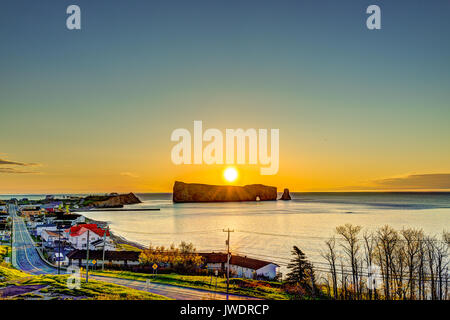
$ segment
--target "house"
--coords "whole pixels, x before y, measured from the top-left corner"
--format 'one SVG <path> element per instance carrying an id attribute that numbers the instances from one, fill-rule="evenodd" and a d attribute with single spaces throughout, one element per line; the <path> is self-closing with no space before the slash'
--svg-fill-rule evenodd
<path id="1" fill-rule="evenodd" d="M 85 218 L 83 215 L 75 214 L 70 214 L 56 213 L 56 218 L 53 220 L 54 222 L 68 224 L 72 226 L 77 224 L 81 224 L 85 222 Z"/>
<path id="2" fill-rule="evenodd" d="M 125 266 L 138 265 L 140 252 L 132 251 L 105 251 L 105 265 L 119 265 Z M 86 260 L 87 254 L 86 250 L 73 250 L 66 256 L 69 260 L 69 265 L 86 266 Z M 89 260 L 96 260 L 98 265 L 102 265 L 103 254 L 103 250 L 89 250 Z"/>
<path id="3" fill-rule="evenodd" d="M 90 244 L 90 249 L 95 250 L 103 250 L 103 246 L 105 246 L 105 250 L 109 251 L 113 251 L 116 249 L 113 243 L 110 239 L 107 239 L 105 243 L 103 240 L 104 239 L 99 239 L 97 240 L 96 240 L 91 243 Z"/>
<path id="4" fill-rule="evenodd" d="M 40 206 L 23 206 L 21 209 L 21 213 L 23 217 L 29 218 L 32 216 L 39 215 L 41 214 L 41 210 Z"/>
<path id="5" fill-rule="evenodd" d="M 46 224 L 42 223 L 42 224 L 37 225 L 35 229 L 34 230 L 35 236 L 39 236 L 41 237 L 44 230 L 55 231 L 56 233 L 57 229 L 57 225 L 55 224 Z"/>
<path id="6" fill-rule="evenodd" d="M 56 252 L 50 256 L 50 261 L 54 263 L 54 264 L 58 264 L 58 262 L 59 262 L 61 266 L 68 266 L 70 261 L 69 262 L 69 258 L 64 253 Z"/>
<path id="7" fill-rule="evenodd" d="M 257 259 L 250 258 L 246 256 L 231 255 L 230 264 L 230 273 L 232 276 L 251 279 L 260 277 L 261 278 L 272 279 L 276 278 L 278 265 L 274 263 Z M 204 258 L 206 266 L 209 270 L 214 270 L 225 271 L 227 263 L 227 253 L 212 253 L 198 253 Z"/>
<path id="8" fill-rule="evenodd" d="M 64 234 L 60 232 L 44 229 L 41 234 L 41 238 L 46 242 L 53 243 L 56 241 L 60 240 L 64 240 Z"/>
<path id="9" fill-rule="evenodd" d="M 87 241 L 87 236 L 89 232 L 89 250 L 95 250 L 96 248 L 93 243 L 99 244 L 95 241 L 101 240 L 103 242 L 104 235 L 105 235 L 107 246 L 107 248 L 114 248 L 113 244 L 109 231 L 98 227 L 96 224 L 80 224 L 65 230 L 66 233 L 66 237 L 73 247 L 77 249 L 86 249 L 88 240 Z"/>
<path id="10" fill-rule="evenodd" d="M 44 204 L 41 206 L 46 212 L 51 213 L 55 212 L 60 211 L 63 205 L 63 202 L 59 201 L 52 201 L 52 202 Z"/>
<path id="11" fill-rule="evenodd" d="M 6 213 L 4 213 L 0 212 L 0 222 L 6 222 L 8 219 L 9 215 Z"/>
<path id="12" fill-rule="evenodd" d="M 9 231 L 9 226 L 6 224 L 8 223 L 0 222 L 0 240 L 6 239 L 5 237 L 9 235 L 10 229 Z"/>

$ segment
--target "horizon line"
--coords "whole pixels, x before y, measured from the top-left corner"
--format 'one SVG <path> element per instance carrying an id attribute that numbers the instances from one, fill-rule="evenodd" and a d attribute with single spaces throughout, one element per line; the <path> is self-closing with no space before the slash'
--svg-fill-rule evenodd
<path id="1" fill-rule="evenodd" d="M 450 189 L 422 189 L 414 190 L 409 189 L 405 190 L 350 190 L 328 191 L 293 191 L 289 190 L 290 193 L 450 193 Z M 112 191 L 106 192 L 102 192 L 99 191 L 95 192 L 55 192 L 33 193 L 0 193 L 0 196 L 28 195 L 32 196 L 43 195 L 80 195 L 103 194 L 109 194 L 113 193 L 122 194 L 132 193 L 137 194 L 172 194 L 172 191 L 165 191 L 141 192 L 137 191 L 117 192 Z M 277 189 L 277 193 L 281 193 L 284 191 L 278 191 Z"/>

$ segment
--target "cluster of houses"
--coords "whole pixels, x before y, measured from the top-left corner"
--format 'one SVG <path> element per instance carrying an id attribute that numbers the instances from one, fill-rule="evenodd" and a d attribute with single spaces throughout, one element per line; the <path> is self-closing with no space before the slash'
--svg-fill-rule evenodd
<path id="1" fill-rule="evenodd" d="M 85 223 L 85 217 L 81 215 L 72 213 L 68 213 L 57 207 L 47 208 L 39 206 L 22 206 L 19 213 L 26 218 L 27 224 L 31 234 L 40 245 L 51 262 L 58 263 L 63 266 L 67 266 L 70 261 L 68 255 L 72 252 L 78 250 L 86 250 L 89 244 L 89 250 L 96 251 L 112 251 L 116 250 L 108 230 L 104 227 L 91 223 Z"/>
<path id="2" fill-rule="evenodd" d="M 0 205 L 0 242 L 6 242 L 10 241 L 10 234 L 8 222 L 8 214 L 6 210 L 6 206 L 4 205 Z"/>
<path id="3" fill-rule="evenodd" d="M 100 263 L 104 261 L 105 265 L 130 267 L 139 265 L 140 251 L 125 251 L 117 249 L 107 227 L 91 223 L 86 223 L 84 216 L 62 210 L 60 205 L 55 203 L 53 207 L 31 206 L 22 206 L 19 213 L 26 218 L 30 232 L 41 245 L 50 261 L 64 266 L 71 265 L 86 266 L 87 260 L 87 248 L 89 244 L 89 262 L 94 260 Z M 230 276 L 245 278 L 257 278 L 274 279 L 277 275 L 278 265 L 272 262 L 236 255 L 231 255 L 230 262 Z M 204 265 L 209 271 L 225 273 L 227 265 L 227 253 L 216 253 L 197 253 L 203 257 Z"/>

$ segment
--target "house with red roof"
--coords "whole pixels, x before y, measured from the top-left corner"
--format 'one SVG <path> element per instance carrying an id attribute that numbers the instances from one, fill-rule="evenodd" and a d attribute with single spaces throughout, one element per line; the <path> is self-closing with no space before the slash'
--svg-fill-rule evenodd
<path id="1" fill-rule="evenodd" d="M 106 251 L 112 251 L 116 249 L 110 235 L 109 231 L 99 227 L 95 224 L 79 224 L 72 227 L 66 230 L 66 237 L 73 247 L 81 250 L 86 249 L 89 241 L 89 249 L 91 250 L 102 249 L 104 245 Z"/>

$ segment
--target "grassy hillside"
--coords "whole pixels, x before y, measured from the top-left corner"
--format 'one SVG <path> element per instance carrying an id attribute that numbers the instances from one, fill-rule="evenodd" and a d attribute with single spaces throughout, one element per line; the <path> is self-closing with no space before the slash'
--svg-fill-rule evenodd
<path id="1" fill-rule="evenodd" d="M 169 298 L 147 292 L 129 288 L 124 286 L 94 280 L 90 280 L 88 284 L 81 280 L 79 289 L 69 289 L 67 283 L 69 275 L 41 275 L 26 279 L 24 281 L 20 281 L 20 285 L 47 285 L 47 287 L 40 290 L 40 293 L 48 296 L 58 296 L 65 299 L 78 298 L 93 300 L 166 300 Z"/>
<path id="2" fill-rule="evenodd" d="M 95 280 L 91 280 L 87 284 L 80 278 L 80 288 L 73 289 L 69 289 L 68 284 L 68 275 L 44 275 L 34 276 L 16 269 L 11 266 L 11 264 L 4 262 L 3 258 L 8 250 L 4 246 L 0 246 L 0 289 L 4 290 L 17 291 L 35 286 L 42 286 L 38 290 L 28 293 L 8 296 L 9 298 L 16 299 L 76 299 L 99 300 L 167 300 L 168 298 L 163 296 L 154 294 L 144 291 L 133 289 L 123 286 Z M 0 300 L 2 293 L 0 290 Z"/>

